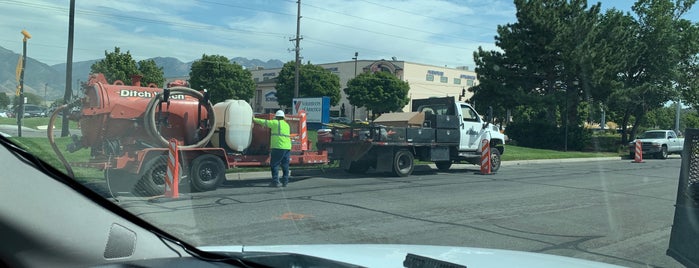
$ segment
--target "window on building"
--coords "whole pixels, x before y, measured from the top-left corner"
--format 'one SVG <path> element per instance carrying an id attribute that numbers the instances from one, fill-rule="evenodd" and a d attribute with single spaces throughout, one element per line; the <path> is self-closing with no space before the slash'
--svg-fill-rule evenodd
<path id="1" fill-rule="evenodd" d="M 255 83 L 259 82 L 259 78 L 254 78 L 254 80 L 253 78 L 254 82 L 257 82 Z"/>
<path id="2" fill-rule="evenodd" d="M 474 80 L 470 79 L 467 79 L 467 86 L 473 86 L 474 84 Z"/>
<path id="3" fill-rule="evenodd" d="M 440 78 L 440 82 L 443 83 L 448 83 L 448 77 L 441 76 L 443 77 Z"/>
<path id="4" fill-rule="evenodd" d="M 426 77 L 426 81 L 434 81 L 434 75 L 430 74 L 427 74 Z"/>
<path id="5" fill-rule="evenodd" d="M 454 84 L 460 85 L 461 83 L 461 79 L 459 78 L 454 78 L 453 81 Z"/>

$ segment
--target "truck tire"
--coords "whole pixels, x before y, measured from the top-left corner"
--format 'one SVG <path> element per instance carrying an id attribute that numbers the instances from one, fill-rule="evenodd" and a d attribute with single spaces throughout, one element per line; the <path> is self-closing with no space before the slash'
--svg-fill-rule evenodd
<path id="1" fill-rule="evenodd" d="M 141 195 L 150 196 L 162 195 L 165 193 L 166 185 L 165 179 L 167 171 L 167 156 L 163 155 L 158 156 L 150 159 L 143 165 L 139 182 L 136 186 L 136 192 Z"/>
<path id="2" fill-rule="evenodd" d="M 668 149 L 666 145 L 663 145 L 660 152 L 656 153 L 655 157 L 658 159 L 667 159 L 668 157 Z"/>
<path id="3" fill-rule="evenodd" d="M 394 154 L 393 163 L 393 175 L 400 177 L 405 177 L 411 175 L 413 171 L 414 167 L 414 157 L 412 153 L 407 150 L 403 149 L 398 151 Z"/>
<path id="4" fill-rule="evenodd" d="M 491 172 L 497 172 L 499 169 L 501 165 L 501 158 L 500 151 L 496 148 L 491 147 L 491 157 L 490 155 L 491 161 Z"/>
<path id="5" fill-rule="evenodd" d="M 220 184 L 225 180 L 225 166 L 222 160 L 217 156 L 209 154 L 204 154 L 195 158 L 191 163 L 190 176 L 191 185 L 194 190 L 200 192 L 211 191 L 217 189 Z"/>
<path id="6" fill-rule="evenodd" d="M 369 163 L 368 162 L 358 161 L 354 161 L 350 163 L 350 167 L 346 169 L 346 173 L 347 172 L 351 174 L 363 174 L 367 172 L 370 167 Z"/>
<path id="7" fill-rule="evenodd" d="M 452 162 L 450 161 L 438 161 L 436 162 L 435 163 L 436 167 L 441 171 L 445 171 L 449 170 L 452 164 Z"/>

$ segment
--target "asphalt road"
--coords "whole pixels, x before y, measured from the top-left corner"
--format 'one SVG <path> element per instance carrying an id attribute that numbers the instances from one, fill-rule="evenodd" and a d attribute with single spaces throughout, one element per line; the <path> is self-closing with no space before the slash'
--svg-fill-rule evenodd
<path id="1" fill-rule="evenodd" d="M 449 172 L 439 172 L 422 165 L 408 178 L 387 177 L 381 174 L 368 174 L 364 176 L 352 176 L 337 170 L 330 170 L 325 174 L 297 172 L 288 188 L 267 188 L 268 179 L 231 179 L 220 190 L 204 193 L 185 194 L 179 200 L 162 202 L 137 198 L 123 198 L 119 201 L 124 207 L 149 220 L 154 221 L 172 233 L 193 238 L 187 242 L 199 245 L 240 245 L 370 243 L 447 245 L 518 250 L 574 257 L 633 267 L 680 267 L 679 263 L 664 254 L 668 245 L 681 160 L 677 155 L 667 160 L 648 160 L 640 164 L 624 159 L 597 161 L 556 161 L 504 163 L 500 171 L 493 175 L 478 175 L 476 166 L 453 167 Z"/>

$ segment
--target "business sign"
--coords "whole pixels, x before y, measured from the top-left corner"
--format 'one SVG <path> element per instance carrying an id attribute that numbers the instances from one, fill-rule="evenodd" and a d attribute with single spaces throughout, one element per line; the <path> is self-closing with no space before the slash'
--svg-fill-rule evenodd
<path id="1" fill-rule="evenodd" d="M 299 110 L 304 110 L 307 114 L 307 123 L 326 123 L 329 121 L 330 99 L 329 97 L 321 97 L 319 98 L 294 98 L 292 104 L 293 110 L 293 114 L 298 114 Z"/>

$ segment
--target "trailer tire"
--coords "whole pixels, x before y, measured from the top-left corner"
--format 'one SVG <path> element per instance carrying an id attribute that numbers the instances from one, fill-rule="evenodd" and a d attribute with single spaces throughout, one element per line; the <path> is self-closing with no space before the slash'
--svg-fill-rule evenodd
<path id="1" fill-rule="evenodd" d="M 491 172 L 497 172 L 499 169 L 501 165 L 501 156 L 500 151 L 496 148 L 491 148 L 491 153 L 490 157 L 491 163 Z"/>
<path id="2" fill-rule="evenodd" d="M 204 154 L 195 158 L 192 162 L 190 172 L 190 179 L 192 188 L 197 191 L 202 192 L 216 190 L 221 183 L 225 180 L 225 166 L 222 160 L 217 156 L 209 154 Z"/>
<path id="3" fill-rule="evenodd" d="M 148 196 L 164 195 L 166 186 L 165 178 L 167 173 L 167 164 L 168 158 L 164 155 L 159 155 L 161 156 L 154 157 L 146 161 L 140 174 L 140 179 L 136 187 L 136 193 Z"/>
<path id="4" fill-rule="evenodd" d="M 436 161 L 435 164 L 439 171 L 445 171 L 449 170 L 452 164 L 452 161 Z"/>
<path id="5" fill-rule="evenodd" d="M 363 174 L 367 172 L 370 167 L 369 163 L 368 162 L 360 161 L 354 161 L 350 163 L 350 167 L 346 169 L 347 172 L 351 174 Z"/>
<path id="6" fill-rule="evenodd" d="M 393 162 L 393 175 L 400 177 L 405 177 L 411 175 L 414 169 L 414 156 L 410 151 L 403 149 L 397 151 L 394 155 Z"/>

